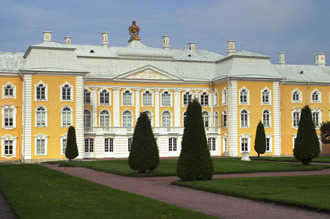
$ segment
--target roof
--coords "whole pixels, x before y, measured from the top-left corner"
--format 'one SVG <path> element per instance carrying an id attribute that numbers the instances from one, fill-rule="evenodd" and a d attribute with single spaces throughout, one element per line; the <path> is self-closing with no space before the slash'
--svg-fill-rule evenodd
<path id="1" fill-rule="evenodd" d="M 18 68 L 19 70 L 23 65 L 24 60 L 23 57 L 24 53 L 20 52 L 0 52 L 0 71 L 3 72 L 18 72 Z"/>

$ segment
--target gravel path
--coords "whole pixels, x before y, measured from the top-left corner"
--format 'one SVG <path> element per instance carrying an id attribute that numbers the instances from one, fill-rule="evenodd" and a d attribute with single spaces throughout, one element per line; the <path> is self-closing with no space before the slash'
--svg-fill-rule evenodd
<path id="1" fill-rule="evenodd" d="M 6 202 L 1 192 L 0 193 L 0 218 L 5 219 L 13 219 L 17 218 L 15 214 L 13 212 L 9 207 Z"/>
<path id="2" fill-rule="evenodd" d="M 206 192 L 200 191 L 178 186 L 170 185 L 171 181 L 178 179 L 177 177 L 160 177 L 138 178 L 133 178 L 116 175 L 84 168 L 59 167 L 56 165 L 44 164 L 46 167 L 74 176 L 78 177 L 101 184 L 117 189 L 141 195 L 148 197 L 190 210 L 203 212 L 217 217 L 226 218 L 262 218 L 266 219 L 271 218 L 293 218 L 306 219 L 315 218 L 319 219 L 324 218 L 330 218 L 329 214 L 292 207 L 260 202 Z M 214 176 L 216 178 L 247 177 L 261 176 L 291 175 L 311 175 L 330 174 L 330 170 L 323 170 L 321 171 L 298 172 L 264 173 L 234 174 L 226 174 Z"/>

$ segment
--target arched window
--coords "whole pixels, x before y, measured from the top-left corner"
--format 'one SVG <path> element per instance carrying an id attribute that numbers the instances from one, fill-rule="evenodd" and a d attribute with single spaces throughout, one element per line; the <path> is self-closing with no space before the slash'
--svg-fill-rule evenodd
<path id="1" fill-rule="evenodd" d="M 227 111 L 225 110 L 223 110 L 222 115 L 222 127 L 226 128 L 227 126 Z"/>
<path id="2" fill-rule="evenodd" d="M 131 112 L 127 110 L 127 112 L 126 110 L 123 114 L 123 127 L 132 127 L 132 114 Z"/>
<path id="3" fill-rule="evenodd" d="M 205 110 L 202 114 L 203 121 L 205 129 L 206 128 L 210 127 L 209 126 L 209 113 L 206 111 Z"/>
<path id="4" fill-rule="evenodd" d="M 240 104 L 248 104 L 248 91 L 246 89 L 242 89 L 240 92 Z"/>
<path id="5" fill-rule="evenodd" d="M 171 127 L 171 115 L 169 111 L 166 111 L 162 113 L 162 127 Z"/>
<path id="6" fill-rule="evenodd" d="M 110 101 L 109 98 L 110 94 L 109 96 L 109 91 L 105 89 L 101 91 L 100 94 L 100 104 L 105 105 L 109 105 Z"/>
<path id="7" fill-rule="evenodd" d="M 222 93 L 222 104 L 225 105 L 227 104 L 227 91 L 225 88 Z"/>
<path id="8" fill-rule="evenodd" d="M 241 120 L 241 127 L 248 127 L 249 117 L 248 111 L 246 110 L 242 110 L 240 114 Z"/>
<path id="9" fill-rule="evenodd" d="M 46 86 L 41 83 L 36 87 L 36 99 L 39 100 L 46 100 Z"/>
<path id="10" fill-rule="evenodd" d="M 262 114 L 262 118 L 264 127 L 271 127 L 270 114 L 271 113 L 267 110 L 264 110 Z"/>
<path id="11" fill-rule="evenodd" d="M 171 106 L 171 101 L 170 97 L 171 99 L 171 95 L 168 91 L 164 91 L 166 92 L 162 93 L 162 106 Z"/>
<path id="12" fill-rule="evenodd" d="M 215 125 L 214 125 L 217 129 L 219 126 L 219 116 L 217 110 L 214 114 L 214 121 Z"/>
<path id="13" fill-rule="evenodd" d="M 123 105 L 132 105 L 132 93 L 128 90 L 126 90 L 123 94 Z"/>
<path id="14" fill-rule="evenodd" d="M 108 111 L 106 110 L 104 110 L 100 112 L 100 127 L 107 128 L 111 127 L 110 126 L 110 122 L 109 124 L 110 118 L 110 116 Z"/>
<path id="15" fill-rule="evenodd" d="M 149 91 L 145 91 L 143 94 L 143 105 L 146 106 L 152 106 L 152 93 Z"/>
<path id="16" fill-rule="evenodd" d="M 91 94 L 89 90 L 88 89 L 84 89 L 84 104 L 90 104 L 91 102 L 91 95 L 89 94 Z"/>
<path id="17" fill-rule="evenodd" d="M 299 111 L 295 111 L 294 113 L 293 111 L 293 126 L 294 128 L 298 128 L 300 120 L 300 112 Z"/>
<path id="18" fill-rule="evenodd" d="M 46 112 L 45 108 L 41 106 L 42 107 L 38 107 L 36 113 L 36 126 L 41 127 L 46 126 Z"/>
<path id="19" fill-rule="evenodd" d="M 6 97 L 10 97 L 14 96 L 14 89 L 12 85 L 11 84 L 7 84 L 4 88 L 4 94 Z"/>
<path id="20" fill-rule="evenodd" d="M 68 107 L 64 107 L 62 110 L 62 126 L 67 127 L 67 126 L 71 126 L 72 124 L 72 112 L 70 108 Z"/>
<path id="21" fill-rule="evenodd" d="M 91 127 L 91 115 L 90 111 L 86 110 L 84 110 L 84 125 L 85 129 L 87 126 L 87 128 Z"/>
<path id="22" fill-rule="evenodd" d="M 184 105 L 188 105 L 191 101 L 192 103 L 192 94 L 189 92 L 185 92 L 187 93 L 184 93 L 183 97 L 183 101 Z"/>
<path id="23" fill-rule="evenodd" d="M 319 91 L 315 90 L 312 94 L 312 103 L 320 103 L 321 101 L 321 97 L 319 96 L 321 96 Z"/>
<path id="24" fill-rule="evenodd" d="M 71 87 L 67 84 L 65 84 L 62 88 L 62 100 L 71 100 Z"/>
<path id="25" fill-rule="evenodd" d="M 207 92 L 203 92 L 205 93 L 202 93 L 201 98 L 201 105 L 204 106 L 208 106 L 209 104 L 209 96 Z"/>
<path id="26" fill-rule="evenodd" d="M 219 98 L 218 93 L 216 90 L 214 93 L 214 105 L 217 106 L 218 106 Z"/>
<path id="27" fill-rule="evenodd" d="M 300 102 L 300 95 L 301 93 L 297 90 L 295 90 L 292 94 L 292 101 L 295 102 Z"/>
<path id="28" fill-rule="evenodd" d="M 270 91 L 268 89 L 264 89 L 262 93 L 262 103 L 265 104 L 270 104 Z"/>

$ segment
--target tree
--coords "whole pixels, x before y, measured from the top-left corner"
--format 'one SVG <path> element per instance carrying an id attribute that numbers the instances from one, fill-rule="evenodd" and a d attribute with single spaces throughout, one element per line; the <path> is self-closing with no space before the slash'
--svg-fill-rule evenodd
<path id="1" fill-rule="evenodd" d="M 295 141 L 294 154 L 295 158 L 300 161 L 301 161 L 303 165 L 309 165 L 312 159 L 316 157 L 320 154 L 319 142 L 314 125 L 312 119 L 311 111 L 308 105 L 307 105 L 302 109 L 301 113 L 300 122 L 298 129 L 297 137 Z"/>
<path id="2" fill-rule="evenodd" d="M 196 99 L 188 105 L 182 142 L 182 148 L 178 162 L 177 170 L 177 174 L 179 178 L 186 181 L 201 180 L 208 180 L 212 179 L 213 175 L 213 164 L 207 144 L 204 125 L 203 121 L 202 116 L 201 106 Z"/>
<path id="3" fill-rule="evenodd" d="M 65 155 L 69 160 L 70 161 L 75 158 L 79 155 L 77 146 L 76 139 L 75 128 L 72 126 L 70 126 L 68 130 L 67 141 L 67 146 L 65 151 Z"/>
<path id="4" fill-rule="evenodd" d="M 326 122 L 322 122 L 320 129 L 321 133 L 321 139 L 322 143 L 327 144 L 329 144 L 330 142 L 330 122 L 328 121 Z"/>
<path id="5" fill-rule="evenodd" d="M 140 115 L 137 121 L 136 128 L 135 126 L 134 132 L 133 139 L 129 156 L 129 165 L 131 169 L 136 170 L 140 173 L 144 173 L 147 171 L 152 171 L 158 167 L 159 163 L 159 153 L 156 141 L 153 134 L 151 126 L 150 121 L 147 114 L 144 112 L 140 114 Z"/>
<path id="6" fill-rule="evenodd" d="M 262 122 L 260 121 L 259 121 L 256 132 L 255 143 L 254 147 L 256 152 L 258 153 L 258 157 L 260 157 L 260 154 L 264 154 L 266 150 L 266 139 L 264 126 Z"/>

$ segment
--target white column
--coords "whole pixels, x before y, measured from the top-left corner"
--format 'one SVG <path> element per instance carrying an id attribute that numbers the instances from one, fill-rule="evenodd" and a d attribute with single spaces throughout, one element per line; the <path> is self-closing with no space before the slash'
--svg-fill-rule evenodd
<path id="1" fill-rule="evenodd" d="M 281 155 L 281 118 L 280 99 L 280 89 L 279 82 L 273 82 L 273 111 L 274 131 L 274 155 Z"/>
<path id="2" fill-rule="evenodd" d="M 229 81 L 228 84 L 228 148 L 229 156 L 238 156 L 238 117 L 237 112 L 238 114 L 237 103 L 237 81 Z"/>
<path id="3" fill-rule="evenodd" d="M 78 152 L 79 154 L 78 158 L 83 158 L 84 148 L 84 103 L 83 99 L 84 93 L 84 87 L 83 76 L 76 76 L 76 113 L 75 111 L 76 117 L 76 128 L 75 126 L 76 132 L 76 139 L 78 148 Z"/>
<path id="4" fill-rule="evenodd" d="M 180 127 L 181 115 L 181 111 L 180 109 L 181 105 L 180 98 L 181 100 L 180 96 L 182 89 L 178 89 L 178 88 L 174 90 L 174 127 Z"/>
<path id="5" fill-rule="evenodd" d="M 113 126 L 115 127 L 119 127 L 120 125 L 120 88 L 118 87 L 114 87 L 113 90 Z"/>
<path id="6" fill-rule="evenodd" d="M 31 160 L 32 152 L 32 75 L 24 75 L 23 93 L 24 97 L 24 118 L 23 133 L 24 149 L 23 153 L 24 159 L 25 161 L 29 161 Z"/>
<path id="7" fill-rule="evenodd" d="M 93 127 L 97 127 L 98 126 L 97 123 L 98 119 L 97 112 L 97 108 L 98 100 L 97 93 L 98 89 L 97 87 L 93 87 L 92 90 L 92 109 L 93 107 L 92 115 Z"/>
<path id="8" fill-rule="evenodd" d="M 160 127 L 160 120 L 159 116 L 160 112 L 160 89 L 155 89 L 155 127 Z"/>
<path id="9" fill-rule="evenodd" d="M 140 93 L 141 89 L 140 88 L 136 88 L 135 91 L 135 108 L 136 120 L 136 122 L 140 114 Z"/>

